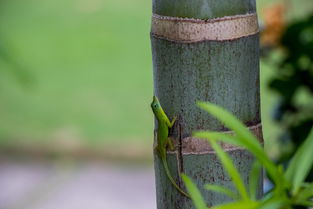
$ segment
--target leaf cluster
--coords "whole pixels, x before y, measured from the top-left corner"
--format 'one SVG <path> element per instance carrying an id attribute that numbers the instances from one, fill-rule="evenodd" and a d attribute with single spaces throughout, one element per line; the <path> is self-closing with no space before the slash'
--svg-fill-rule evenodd
<path id="1" fill-rule="evenodd" d="M 227 188 L 217 185 L 205 185 L 206 189 L 222 193 L 232 198 L 235 201 L 220 205 L 212 207 L 215 209 L 231 209 L 235 208 L 248 209 L 278 209 L 305 208 L 313 206 L 313 202 L 311 199 L 313 196 L 313 183 L 304 182 L 313 164 L 313 158 L 310 156 L 313 149 L 313 130 L 292 157 L 290 162 L 285 171 L 281 165 L 276 165 L 266 154 L 256 137 L 247 129 L 245 125 L 241 122 L 233 115 L 222 108 L 210 103 L 206 103 L 198 102 L 199 107 L 203 109 L 221 121 L 225 126 L 233 131 L 234 135 L 217 132 L 207 131 L 201 131 L 194 133 L 194 137 L 201 138 L 208 140 L 214 150 L 219 158 L 225 170 L 231 178 L 237 192 L 233 192 Z M 240 174 L 229 156 L 222 148 L 218 142 L 223 142 L 244 148 L 253 154 L 256 159 L 251 171 L 248 187 L 246 187 Z M 184 174 L 183 179 L 194 203 L 197 209 L 205 209 L 207 207 L 199 191 L 193 182 Z M 274 186 L 271 191 L 264 195 L 261 199 L 257 199 L 258 184 L 262 167 L 265 169 Z"/>

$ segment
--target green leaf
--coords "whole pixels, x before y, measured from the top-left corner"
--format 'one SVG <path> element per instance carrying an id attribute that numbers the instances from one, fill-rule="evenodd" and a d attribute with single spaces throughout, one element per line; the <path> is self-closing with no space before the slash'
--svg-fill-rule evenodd
<path id="1" fill-rule="evenodd" d="M 312 202 L 309 204 L 313 204 L 313 201 L 309 201 L 313 196 L 313 185 L 312 183 L 310 184 L 306 184 L 302 185 L 302 186 L 300 190 L 297 194 L 295 198 L 294 197 L 295 201 L 295 204 L 302 205 L 309 203 L 307 202 Z"/>
<path id="2" fill-rule="evenodd" d="M 261 162 L 265 162 L 267 161 L 271 162 L 270 159 L 269 159 L 261 146 L 256 146 L 253 144 L 252 144 L 250 140 L 246 140 L 240 137 L 232 135 L 219 132 L 202 131 L 198 131 L 193 134 L 193 136 L 198 138 L 213 139 L 220 141 L 221 141 L 234 145 L 242 147 L 246 149 L 255 155 Z"/>
<path id="3" fill-rule="evenodd" d="M 250 140 L 246 140 L 243 138 L 236 136 L 231 136 L 233 135 L 218 132 L 200 131 L 193 133 L 194 138 L 195 137 L 200 138 L 204 138 L 209 140 L 213 139 L 214 140 L 222 141 L 227 143 L 242 147 L 248 150 L 249 151 L 258 159 L 268 172 L 270 177 L 274 180 L 275 184 L 280 186 L 284 185 L 284 180 L 285 179 L 281 178 L 281 173 L 280 173 L 275 165 L 269 158 L 263 149 L 263 148 L 259 146 L 255 146 Z"/>
<path id="4" fill-rule="evenodd" d="M 217 140 L 223 140 L 229 143 L 237 145 L 242 146 L 250 151 L 263 165 L 267 171 L 269 175 L 273 180 L 276 186 L 275 190 L 279 193 L 282 193 L 286 184 L 286 182 L 282 175 L 279 171 L 275 165 L 268 157 L 264 151 L 262 147 L 255 136 L 248 130 L 246 126 L 233 115 L 231 113 L 216 105 L 211 103 L 197 102 L 198 106 L 217 118 L 219 120 L 227 127 L 236 133 L 236 139 L 240 142 L 231 142 L 230 138 L 224 136 L 220 138 L 216 137 L 219 136 L 215 133 L 210 136 L 208 133 L 206 138 L 210 139 L 214 137 Z M 196 132 L 195 136 L 199 135 Z"/>
<path id="5" fill-rule="evenodd" d="M 212 139 L 208 141 L 211 143 L 212 147 L 215 151 L 219 158 L 223 166 L 231 178 L 240 195 L 243 200 L 247 200 L 249 199 L 248 194 L 245 187 L 244 183 L 237 169 L 234 165 L 232 161 L 226 152 L 217 144 L 215 140 Z"/>
<path id="6" fill-rule="evenodd" d="M 257 161 L 255 161 L 252 166 L 249 178 L 249 186 L 250 198 L 254 200 L 256 200 L 258 188 L 260 181 L 259 183 L 262 168 L 261 164 Z"/>
<path id="7" fill-rule="evenodd" d="M 260 204 L 262 205 L 258 208 L 261 209 L 278 209 L 282 208 L 282 207 L 285 203 L 284 199 L 274 198 L 272 198 L 267 200 L 264 202 Z"/>
<path id="8" fill-rule="evenodd" d="M 233 135 L 223 133 L 219 132 L 209 131 L 197 131 L 193 133 L 193 137 L 207 139 L 212 139 L 225 142 L 230 144 L 242 147 L 244 147 L 246 146 L 244 142 L 243 144 L 242 141 L 237 139 L 239 137 L 237 137 Z M 250 149 L 249 151 L 251 152 Z"/>
<path id="9" fill-rule="evenodd" d="M 307 207 L 313 207 L 313 201 L 307 200 L 308 201 L 299 202 L 300 205 Z"/>
<path id="10" fill-rule="evenodd" d="M 249 140 L 254 146 L 262 148 L 257 139 L 247 128 L 245 125 L 232 114 L 226 110 L 216 105 L 211 103 L 197 102 L 198 106 L 209 113 L 215 117 L 220 121 L 227 127 L 235 132 L 238 136 L 244 140 Z"/>
<path id="11" fill-rule="evenodd" d="M 259 203 L 254 201 L 239 201 L 237 202 L 229 203 L 213 207 L 211 208 L 214 209 L 257 209 L 259 207 Z"/>
<path id="12" fill-rule="evenodd" d="M 239 200 L 239 196 L 233 192 L 229 189 L 225 187 L 217 185 L 207 184 L 204 187 L 205 189 L 210 190 L 216 192 L 222 193 L 226 195 L 235 200 Z"/>
<path id="13" fill-rule="evenodd" d="M 184 174 L 181 174 L 181 176 L 184 182 L 188 192 L 189 193 L 194 204 L 196 209 L 207 209 L 206 203 L 205 202 L 200 192 L 197 187 L 192 181 L 189 177 Z"/>
<path id="14" fill-rule="evenodd" d="M 297 151 L 291 160 L 290 164 L 287 169 L 285 175 L 286 179 L 292 183 L 292 193 L 295 194 L 298 192 L 302 184 L 309 172 L 313 165 L 313 159 L 312 155 L 313 145 L 313 132 L 312 130 L 310 134 L 308 137 L 302 144 Z"/>

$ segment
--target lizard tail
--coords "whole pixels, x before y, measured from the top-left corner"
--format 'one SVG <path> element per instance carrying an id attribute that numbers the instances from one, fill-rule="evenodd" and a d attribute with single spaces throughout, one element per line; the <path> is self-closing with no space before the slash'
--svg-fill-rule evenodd
<path id="1" fill-rule="evenodd" d="M 173 185 L 180 193 L 189 198 L 191 198 L 189 194 L 188 194 L 179 187 L 176 183 L 172 177 L 167 164 L 166 158 L 162 158 L 163 165 L 166 172 L 166 174 L 169 179 Z"/>

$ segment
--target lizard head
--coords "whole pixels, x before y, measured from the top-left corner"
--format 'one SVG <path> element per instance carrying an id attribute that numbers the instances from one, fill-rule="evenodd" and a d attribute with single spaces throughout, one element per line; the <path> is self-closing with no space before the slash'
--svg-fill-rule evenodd
<path id="1" fill-rule="evenodd" d="M 156 114 L 160 110 L 161 106 L 157 97 L 155 96 L 153 96 L 153 100 L 151 104 L 151 107 L 154 113 Z"/>

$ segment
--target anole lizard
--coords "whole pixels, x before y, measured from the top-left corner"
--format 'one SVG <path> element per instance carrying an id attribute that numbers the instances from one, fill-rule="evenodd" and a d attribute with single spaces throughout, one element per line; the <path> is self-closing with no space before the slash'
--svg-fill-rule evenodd
<path id="1" fill-rule="evenodd" d="M 157 97 L 155 95 L 151 104 L 151 107 L 156 118 L 158 122 L 157 139 L 157 146 L 155 149 L 157 150 L 158 154 L 161 159 L 167 176 L 175 188 L 181 193 L 186 196 L 190 198 L 190 196 L 178 186 L 172 177 L 169 170 L 167 162 L 166 154 L 166 150 L 167 144 L 172 151 L 174 148 L 173 144 L 168 136 L 169 128 L 172 128 L 176 120 L 176 116 L 171 122 L 168 118 L 161 106 Z"/>

